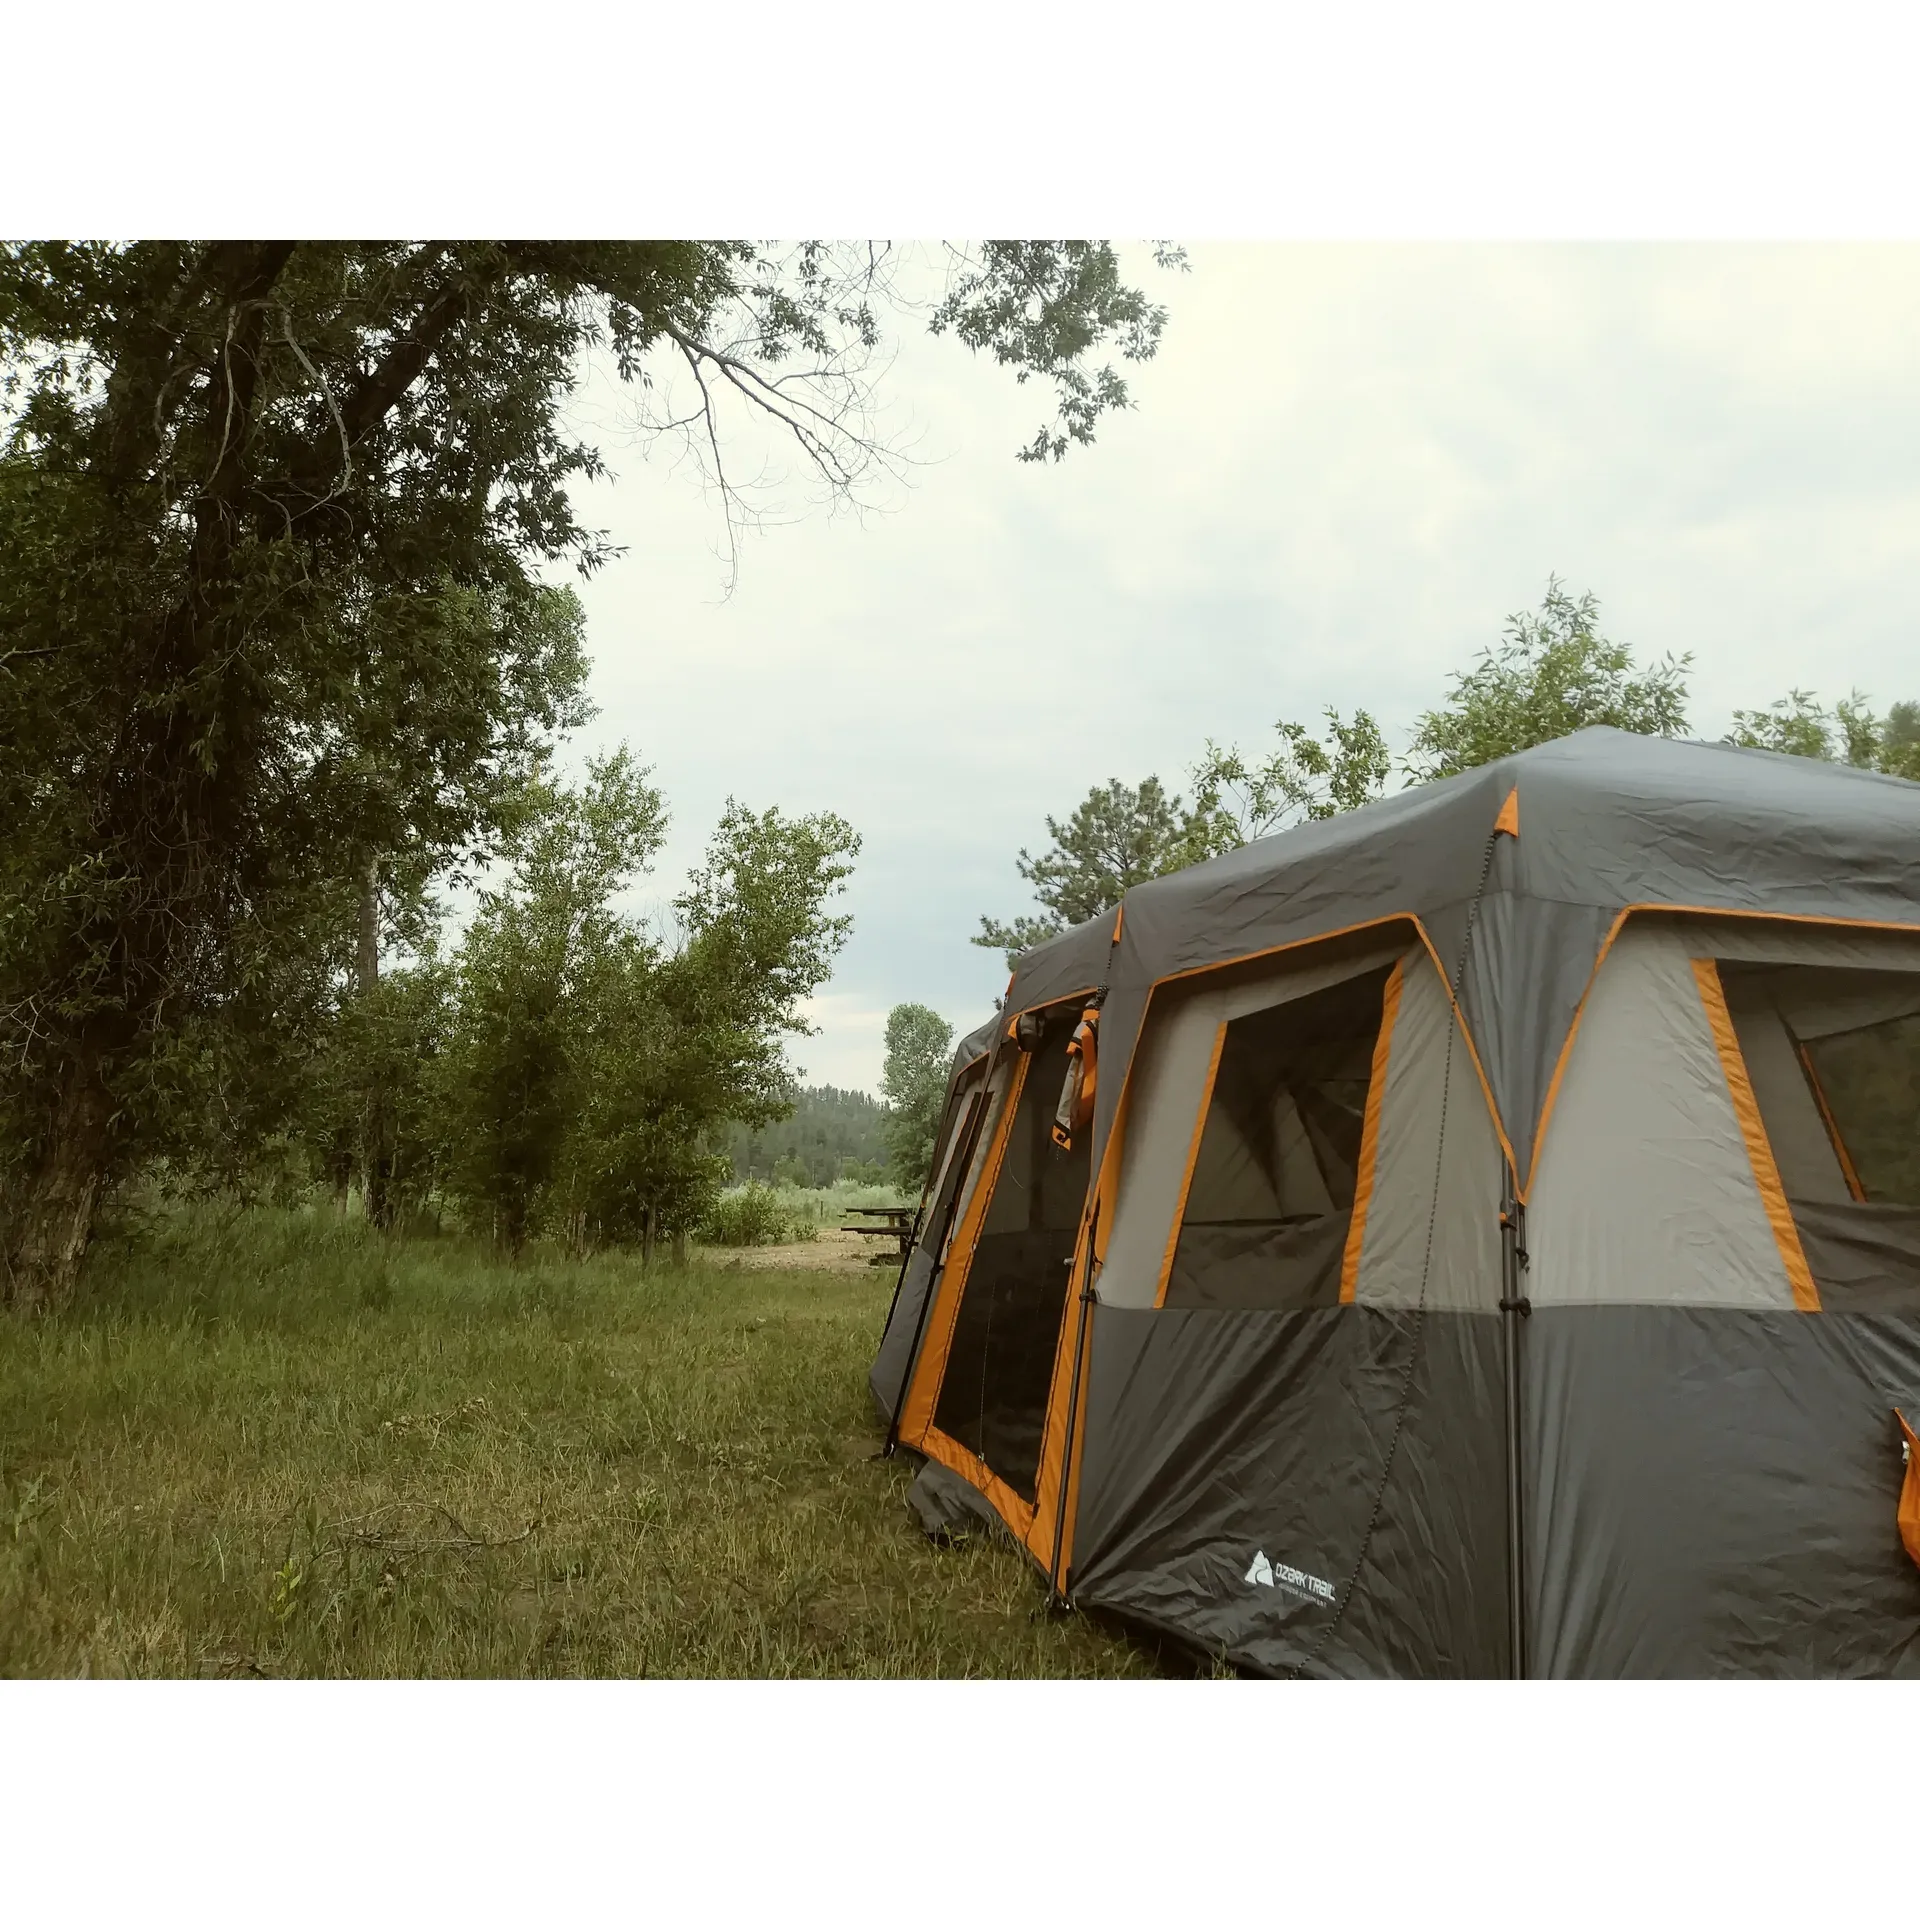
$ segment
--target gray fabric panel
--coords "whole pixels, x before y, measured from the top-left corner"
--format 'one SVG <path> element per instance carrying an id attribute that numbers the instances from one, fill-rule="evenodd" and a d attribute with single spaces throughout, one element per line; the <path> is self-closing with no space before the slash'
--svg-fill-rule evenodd
<path id="1" fill-rule="evenodd" d="M 1381 800 L 1358 811 L 1307 824 L 1130 890 L 1112 979 L 1115 985 L 1140 985 L 1176 973 L 1330 933 L 1394 914 L 1434 915 L 1441 907 L 1468 902 L 1477 888 L 1489 832 L 1512 778 L 1497 765 Z"/>
<path id="2" fill-rule="evenodd" d="M 1386 1312 L 1360 1307 L 1288 1312 L 1149 1311 L 1096 1307 L 1071 1591 L 1078 1604 L 1119 1613 L 1256 1672 L 1314 1675 L 1490 1675 L 1504 1671 L 1506 1634 L 1499 1329 L 1496 1315 Z M 1361 1556 L 1411 1363 L 1412 1389 L 1363 1569 Z M 1261 1554 L 1273 1584 L 1256 1577 Z"/>
<path id="3" fill-rule="evenodd" d="M 1593 976 L 1593 964 L 1615 915 L 1610 909 L 1491 892 L 1482 905 L 1459 995 L 1491 1086 L 1501 1091 L 1501 1118 L 1523 1174 L 1529 1168 L 1539 1119 L 1551 1077 L 1580 1002 Z"/>
<path id="4" fill-rule="evenodd" d="M 1845 983 L 1826 971 L 1816 980 L 1795 980 L 1793 968 L 1772 971 L 1769 979 L 1776 999 L 1800 1040 L 1811 1041 L 1920 1014 L 1920 980 L 1879 978 Z"/>
<path id="5" fill-rule="evenodd" d="M 1610 906 L 1658 903 L 1906 922 L 1920 921 L 1920 785 L 1831 763 L 1696 743 L 1659 741 L 1595 727 L 1503 762 L 1519 782 L 1523 889 L 1536 896 Z"/>
<path id="6" fill-rule="evenodd" d="M 937 1461 L 929 1460 L 923 1464 L 908 1492 L 908 1505 L 928 1538 L 944 1545 L 970 1533 L 1004 1529 L 1000 1517 L 986 1496 L 961 1476 Z"/>
<path id="7" fill-rule="evenodd" d="M 1844 1200 L 1824 1203 L 1792 1197 L 1790 1205 L 1824 1312 L 1920 1313 L 1920 1207 Z"/>
<path id="8" fill-rule="evenodd" d="M 1902 1550 L 1895 1519 L 1904 1470 L 1892 1408 L 1920 1399 L 1920 1317 L 1597 1306 L 1537 1310 L 1524 1325 L 1531 1668 L 1538 1674 L 1571 1677 L 1920 1675 L 1920 1571 Z"/>
<path id="9" fill-rule="evenodd" d="M 1761 1198 L 1682 931 L 1656 917 L 1627 925 L 1596 978 L 1543 1143 L 1526 1219 L 1531 1259 L 1529 1292 L 1536 1304 L 1602 1301 L 1794 1308 L 1791 1286 Z"/>
<path id="10" fill-rule="evenodd" d="M 1139 1035 L 1150 992 L 1149 986 L 1110 986 L 1102 1008 L 1092 1140 L 1092 1178 L 1097 1182 L 1117 1108 Z"/>
<path id="11" fill-rule="evenodd" d="M 1118 910 L 1112 908 L 1094 920 L 1072 928 L 1018 957 L 1001 1016 L 1002 1022 L 1021 1011 L 1079 992 L 1092 992 L 1106 983 L 1113 946 L 1113 932 Z"/>
<path id="12" fill-rule="evenodd" d="M 923 1311 L 935 1264 L 930 1249 L 916 1245 L 907 1264 L 869 1374 L 869 1389 L 884 1420 L 893 1421 L 923 1323 Z"/>
<path id="13" fill-rule="evenodd" d="M 950 1161 L 963 1145 L 975 1104 L 961 1096 L 963 1083 L 983 1086 L 985 1073 L 968 1073 L 988 1052 L 997 1028 L 997 1019 L 964 1038 L 956 1050 L 949 1076 L 947 1100 L 923 1206 L 930 1210 L 919 1221 L 919 1234 L 895 1291 L 876 1357 L 869 1374 L 869 1387 L 886 1421 L 893 1421 L 923 1323 L 923 1309 L 940 1247 L 924 1244 L 929 1237 L 943 1241 L 951 1210 L 938 1206 L 951 1170 Z"/>
<path id="14" fill-rule="evenodd" d="M 1741 1054 L 1784 1191 L 1792 1198 L 1834 1203 L 1851 1198 L 1845 1176 L 1797 1055 L 1792 1038 L 1771 999 L 1757 982 L 1730 971 L 1721 980 Z"/>
<path id="15" fill-rule="evenodd" d="M 996 1014 L 960 1040 L 956 1048 L 950 1072 L 950 1084 L 974 1061 L 991 1050 L 998 1036 L 1001 1025 L 1001 1016 Z"/>
<path id="16" fill-rule="evenodd" d="M 1920 931 L 1835 928 L 1800 924 L 1675 914 L 1666 921 L 1684 931 L 1698 953 L 1723 959 L 1764 964 L 1903 971 L 1920 970 Z"/>
<path id="17" fill-rule="evenodd" d="M 1415 951 L 1405 963 L 1399 1009 L 1389 1047 L 1387 1082 L 1382 1099 L 1372 1195 L 1363 1228 L 1355 1299 L 1375 1305 L 1493 1309 L 1500 1292 L 1499 1213 L 1502 1189 L 1499 1147 L 1486 1101 L 1439 974 L 1424 951 Z"/>

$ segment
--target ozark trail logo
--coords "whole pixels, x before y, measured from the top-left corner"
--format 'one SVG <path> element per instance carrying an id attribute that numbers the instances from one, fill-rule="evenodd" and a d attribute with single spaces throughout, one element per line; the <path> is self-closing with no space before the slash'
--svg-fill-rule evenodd
<path id="1" fill-rule="evenodd" d="M 1243 1581 L 1248 1585 L 1287 1588 L 1321 1604 L 1331 1604 L 1337 1595 L 1332 1583 L 1283 1563 L 1270 1561 L 1263 1551 L 1257 1551 Z"/>

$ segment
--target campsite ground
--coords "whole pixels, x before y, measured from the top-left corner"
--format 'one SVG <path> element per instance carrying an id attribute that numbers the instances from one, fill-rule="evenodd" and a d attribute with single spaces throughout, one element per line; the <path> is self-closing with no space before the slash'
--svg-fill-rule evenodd
<path id="1" fill-rule="evenodd" d="M 1000 1543 L 930 1548 L 905 1510 L 906 1465 L 885 1460 L 863 1381 L 893 1282 L 848 1235 L 766 1257 L 710 1253 L 683 1270 L 617 1256 L 572 1264 L 544 1254 L 512 1268 L 455 1238 L 382 1243 L 357 1223 L 310 1212 L 162 1215 L 123 1228 L 102 1248 L 91 1303 L 51 1322 L 0 1324 L 0 1673 L 11 1675 L 747 1676 L 1126 1675 L 1152 1671 L 1145 1657 L 1087 1620 L 1048 1617 L 1036 1577 Z"/>

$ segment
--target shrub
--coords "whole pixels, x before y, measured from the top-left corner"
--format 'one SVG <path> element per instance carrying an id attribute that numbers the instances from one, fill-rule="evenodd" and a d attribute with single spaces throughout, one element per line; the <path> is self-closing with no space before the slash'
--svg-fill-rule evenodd
<path id="1" fill-rule="evenodd" d="M 709 1244 L 738 1247 L 786 1244 L 817 1238 L 818 1227 L 814 1218 L 801 1216 L 774 1188 L 751 1181 L 743 1187 L 721 1194 L 710 1208 L 698 1237 Z"/>

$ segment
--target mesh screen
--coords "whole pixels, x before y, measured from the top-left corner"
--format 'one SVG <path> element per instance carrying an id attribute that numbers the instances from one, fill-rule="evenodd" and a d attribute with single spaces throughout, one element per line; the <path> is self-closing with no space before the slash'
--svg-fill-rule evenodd
<path id="1" fill-rule="evenodd" d="M 1379 1033 L 1388 968 L 1384 967 L 1323 991 L 1236 1019 L 1227 1025 L 1168 1283 L 1166 1306 L 1293 1307 L 1337 1302 L 1341 1258 L 1354 1203 L 1372 1059 Z"/>
<path id="2" fill-rule="evenodd" d="M 1067 1152 L 1053 1145 L 1048 1130 L 1068 1068 L 1067 1048 L 1079 1009 L 1052 1021 L 1029 1063 L 982 1231 L 966 1275 L 934 1421 L 941 1431 L 968 1448 L 1025 1500 L 1034 1497 L 1045 1411 L 1069 1283 L 1071 1259 L 1087 1187 L 1088 1148 L 1083 1137 Z"/>

